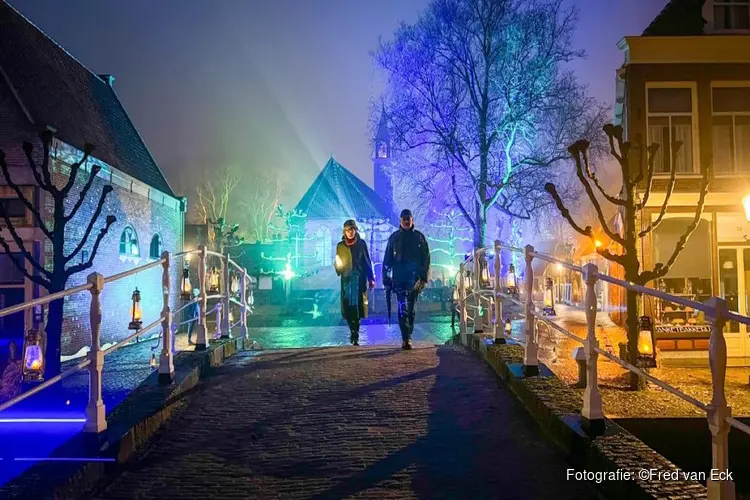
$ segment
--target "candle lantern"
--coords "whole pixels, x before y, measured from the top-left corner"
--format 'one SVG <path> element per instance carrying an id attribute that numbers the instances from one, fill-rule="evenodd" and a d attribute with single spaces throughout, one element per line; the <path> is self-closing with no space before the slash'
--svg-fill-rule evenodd
<path id="1" fill-rule="evenodd" d="M 136 331 L 140 330 L 142 326 L 142 315 L 141 302 L 140 291 L 136 288 L 132 294 L 131 317 L 131 321 L 128 328 Z"/>
<path id="2" fill-rule="evenodd" d="M 180 286 L 181 291 L 180 298 L 187 301 L 192 299 L 192 288 L 189 277 L 189 270 L 188 266 L 183 268 L 181 283 L 181 288 Z"/>
<path id="3" fill-rule="evenodd" d="M 231 288 L 230 288 L 232 295 L 236 297 L 239 296 L 240 288 L 240 283 L 239 278 L 236 274 L 232 276 L 231 284 Z"/>
<path id="4" fill-rule="evenodd" d="M 556 314 L 554 306 L 554 299 L 553 282 L 551 278 L 546 278 L 545 284 L 544 299 L 544 303 L 543 314 L 547 316 L 555 316 Z"/>
<path id="5" fill-rule="evenodd" d="M 459 292 L 457 288 L 455 287 L 454 286 L 452 293 L 452 299 L 454 302 L 458 302 L 460 297 L 459 296 Z"/>
<path id="6" fill-rule="evenodd" d="M 650 316 L 641 316 L 639 323 L 638 348 L 638 368 L 652 368 L 656 367 L 655 351 L 654 346 L 654 328 Z"/>
<path id="7" fill-rule="evenodd" d="M 507 317 L 505 324 L 505 331 L 506 337 L 509 337 L 511 335 L 512 329 L 512 324 L 510 319 L 508 318 Z"/>
<path id="8" fill-rule="evenodd" d="M 464 287 L 467 293 L 471 290 L 472 287 L 471 272 L 467 270 L 463 278 L 464 282 Z"/>
<path id="9" fill-rule="evenodd" d="M 43 326 L 43 310 L 41 305 L 33 308 L 32 323 L 31 328 L 26 331 L 24 337 L 23 362 L 23 380 L 41 382 L 43 379 L 45 364 L 46 336 Z"/>
<path id="10" fill-rule="evenodd" d="M 480 273 L 481 287 L 485 287 L 489 286 L 490 280 L 489 267 L 486 258 L 482 258 L 479 263 L 480 267 Z"/>
<path id="11" fill-rule="evenodd" d="M 218 293 L 220 290 L 219 273 L 215 266 L 211 268 L 210 275 L 210 282 L 209 291 L 213 293 Z"/>
<path id="12" fill-rule="evenodd" d="M 508 295 L 514 295 L 518 293 L 517 282 L 514 265 L 511 263 L 508 270 L 506 277 L 506 287 Z"/>

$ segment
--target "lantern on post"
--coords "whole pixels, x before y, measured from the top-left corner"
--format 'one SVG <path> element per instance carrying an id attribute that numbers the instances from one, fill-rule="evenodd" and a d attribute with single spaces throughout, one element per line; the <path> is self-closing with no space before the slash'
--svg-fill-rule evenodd
<path id="1" fill-rule="evenodd" d="M 212 267 L 210 272 L 209 287 L 209 291 L 213 293 L 218 293 L 220 290 L 219 273 L 215 266 Z"/>
<path id="2" fill-rule="evenodd" d="M 639 368 L 656 368 L 654 333 L 654 327 L 650 317 L 648 316 L 641 316 L 639 323 L 638 348 L 638 353 L 637 364 Z"/>
<path id="3" fill-rule="evenodd" d="M 183 268 L 180 289 L 181 290 L 180 297 L 183 300 L 188 301 L 192 299 L 192 288 L 189 277 L 189 269 L 187 266 Z"/>
<path id="4" fill-rule="evenodd" d="M 506 287 L 508 295 L 514 295 L 518 294 L 517 281 L 516 277 L 515 268 L 512 262 L 509 266 L 508 272 L 506 276 Z"/>
<path id="5" fill-rule="evenodd" d="M 24 337 L 23 360 L 23 380 L 26 382 L 32 381 L 40 383 L 43 379 L 45 364 L 46 336 L 43 323 L 43 308 L 40 306 L 33 307 L 31 328 L 26 331 Z"/>
<path id="6" fill-rule="evenodd" d="M 505 322 L 505 331 L 506 337 L 510 337 L 510 336 L 512 332 L 512 324 L 510 319 L 508 317 Z"/>
<path id="7" fill-rule="evenodd" d="M 555 316 L 556 314 L 554 307 L 554 303 L 553 282 L 552 278 L 547 277 L 545 282 L 544 303 L 543 314 L 547 316 Z"/>
<path id="8" fill-rule="evenodd" d="M 140 291 L 136 288 L 132 294 L 131 317 L 131 321 L 128 328 L 136 331 L 140 330 L 142 326 L 142 315 Z"/>
<path id="9" fill-rule="evenodd" d="M 240 288 L 240 283 L 239 278 L 236 273 L 232 277 L 230 290 L 232 295 L 236 297 L 239 296 Z"/>
<path id="10" fill-rule="evenodd" d="M 483 257 L 479 260 L 480 270 L 480 285 L 482 288 L 489 287 L 490 281 L 489 267 L 488 264 L 487 259 Z"/>

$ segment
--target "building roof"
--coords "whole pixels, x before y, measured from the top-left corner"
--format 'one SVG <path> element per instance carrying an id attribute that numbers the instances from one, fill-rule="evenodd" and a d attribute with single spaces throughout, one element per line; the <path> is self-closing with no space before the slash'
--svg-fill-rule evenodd
<path id="1" fill-rule="evenodd" d="M 316 179 L 297 205 L 296 209 L 306 212 L 308 219 L 354 218 L 361 221 L 370 218 L 384 219 L 392 221 L 396 219 L 389 206 L 377 193 L 339 163 L 332 156 Z"/>
<path id="2" fill-rule="evenodd" d="M 56 129 L 58 139 L 81 150 L 87 141 L 95 146 L 93 156 L 126 174 L 170 196 L 175 195 L 111 87 L 108 75 L 98 76 L 93 73 L 12 7 L 4 0 L 0 0 L 0 75 L 11 88 L 35 125 L 42 127 L 50 126 Z"/>
<path id="3" fill-rule="evenodd" d="M 653 20 L 643 33 L 643 36 L 688 36 L 703 35 L 705 22 L 702 16 L 702 8 L 705 0 L 670 0 L 661 12 Z"/>

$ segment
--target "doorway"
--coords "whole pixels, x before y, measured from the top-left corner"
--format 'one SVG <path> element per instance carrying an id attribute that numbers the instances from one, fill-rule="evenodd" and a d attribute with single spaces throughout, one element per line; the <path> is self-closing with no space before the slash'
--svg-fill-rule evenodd
<path id="1" fill-rule="evenodd" d="M 729 310 L 747 316 L 750 311 L 750 297 L 748 293 L 750 289 L 750 248 L 741 246 L 721 246 L 718 251 L 719 263 L 719 296 L 725 299 Z M 727 347 L 727 353 L 729 358 L 750 358 L 750 343 L 748 339 L 748 328 L 743 324 L 733 321 L 728 321 L 725 326 L 724 331 Z"/>

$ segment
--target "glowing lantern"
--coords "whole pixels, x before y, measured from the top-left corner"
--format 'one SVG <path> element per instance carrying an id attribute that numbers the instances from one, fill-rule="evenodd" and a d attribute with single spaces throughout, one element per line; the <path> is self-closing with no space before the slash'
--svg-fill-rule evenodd
<path id="1" fill-rule="evenodd" d="M 250 290 L 247 300 L 247 304 L 250 306 L 254 305 L 254 295 L 252 290 Z"/>
<path id="2" fill-rule="evenodd" d="M 142 315 L 140 291 L 136 288 L 133 293 L 132 296 L 131 317 L 131 321 L 128 328 L 131 330 L 140 330 L 142 326 Z"/>
<path id="3" fill-rule="evenodd" d="M 233 313 L 230 308 L 229 315 L 229 321 L 230 327 L 234 322 L 234 318 Z"/>
<path id="4" fill-rule="evenodd" d="M 334 265 L 336 270 L 341 271 L 343 267 L 343 262 L 340 256 L 338 255 L 337 254 L 335 258 Z"/>
<path id="5" fill-rule="evenodd" d="M 595 240 L 595 247 L 597 248 L 601 248 L 602 246 L 602 242 L 599 240 Z"/>
<path id="6" fill-rule="evenodd" d="M 152 352 L 150 363 L 150 367 L 155 368 L 159 365 L 158 364 L 154 353 Z"/>
<path id="7" fill-rule="evenodd" d="M 209 291 L 212 292 L 218 293 L 220 290 L 219 276 L 219 272 L 217 271 L 216 267 L 212 267 L 210 274 L 210 282 Z"/>
<path id="8" fill-rule="evenodd" d="M 464 287 L 466 291 L 467 291 L 471 290 L 472 286 L 471 274 L 470 271 L 466 271 L 466 272 L 463 278 L 464 282 Z"/>
<path id="9" fill-rule="evenodd" d="M 189 277 L 189 270 L 186 266 L 183 270 L 181 282 L 181 288 L 180 286 L 181 291 L 180 298 L 183 300 L 192 300 L 192 288 Z"/>
<path id="10" fill-rule="evenodd" d="M 480 262 L 480 275 L 482 286 L 486 286 L 489 284 L 490 278 L 487 261 L 483 258 Z"/>
<path id="11" fill-rule="evenodd" d="M 232 295 L 236 297 L 237 296 L 239 295 L 240 287 L 240 283 L 239 279 L 237 275 L 233 275 L 231 282 L 231 288 L 230 288 Z"/>
<path id="12" fill-rule="evenodd" d="M 38 306 L 33 309 L 32 327 L 24 334 L 23 367 L 23 381 L 42 381 L 45 365 L 46 335 L 43 328 L 43 312 L 42 307 Z"/>
<path id="13" fill-rule="evenodd" d="M 547 316 L 555 316 L 556 314 L 554 307 L 554 303 L 553 282 L 551 278 L 547 278 L 545 284 L 544 299 L 544 303 L 543 314 Z"/>
<path id="14" fill-rule="evenodd" d="M 296 273 L 291 269 L 291 265 L 288 261 L 286 264 L 285 270 L 281 272 L 281 274 L 284 280 L 289 281 L 293 279 L 296 275 Z"/>
<path id="15" fill-rule="evenodd" d="M 459 293 L 458 289 L 454 287 L 452 295 L 452 299 L 454 302 L 458 302 L 459 300 Z"/>
<path id="16" fill-rule="evenodd" d="M 638 348 L 638 366 L 641 368 L 651 368 L 656 367 L 654 344 L 654 331 L 653 324 L 649 316 L 641 316 L 639 323 Z"/>
<path id="17" fill-rule="evenodd" d="M 517 282 L 514 265 L 511 263 L 509 266 L 508 272 L 506 276 L 506 288 L 508 294 L 518 294 Z"/>
<path id="18" fill-rule="evenodd" d="M 505 330 L 506 336 L 510 336 L 512 331 L 512 324 L 510 319 L 508 318 L 505 323 Z"/>

